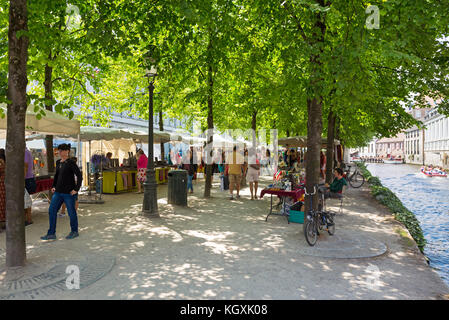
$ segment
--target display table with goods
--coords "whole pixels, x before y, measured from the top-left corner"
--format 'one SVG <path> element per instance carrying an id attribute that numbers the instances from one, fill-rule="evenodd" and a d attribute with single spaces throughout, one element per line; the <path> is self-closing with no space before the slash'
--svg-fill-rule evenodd
<path id="1" fill-rule="evenodd" d="M 260 197 L 262 198 L 265 194 L 269 194 L 271 196 L 270 203 L 270 209 L 266 219 L 267 222 L 269 215 L 277 215 L 286 216 L 288 223 L 293 222 L 303 223 L 296 217 L 290 217 L 290 209 L 294 204 L 300 210 L 294 210 L 294 213 L 301 212 L 303 218 L 303 212 L 302 207 L 304 199 L 304 185 L 294 174 L 290 174 L 284 178 L 278 180 L 261 191 Z M 274 205 L 275 212 L 273 209 L 273 195 L 279 197 L 279 202 Z"/>
<path id="2" fill-rule="evenodd" d="M 52 175 L 41 175 L 35 177 L 36 183 L 36 188 L 35 192 L 31 194 L 33 199 L 36 199 L 42 196 L 47 200 L 50 201 L 50 197 L 49 193 L 53 186 L 54 176 Z"/>
<path id="3" fill-rule="evenodd" d="M 120 193 L 127 192 L 131 192 L 137 190 L 137 172 L 138 172 L 136 167 L 126 167 L 122 166 L 115 168 L 108 168 L 103 170 L 103 193 L 108 194 Z M 157 184 L 162 184 L 168 182 L 168 173 L 171 168 L 169 167 L 155 167 L 155 176 Z"/>
<path id="4" fill-rule="evenodd" d="M 105 169 L 103 172 L 103 193 L 109 194 L 126 192 L 130 192 L 137 189 L 137 168 L 133 167 L 126 167 L 122 167 Z"/>
<path id="5" fill-rule="evenodd" d="M 32 194 L 39 193 L 51 190 L 51 189 L 53 185 L 54 177 L 51 175 L 44 175 L 42 176 L 37 176 L 35 177 L 36 183 L 36 191 Z"/>
<path id="6" fill-rule="evenodd" d="M 160 167 L 155 167 L 155 175 L 157 184 L 161 184 L 169 182 L 168 181 L 168 173 L 172 168 L 167 166 L 164 166 Z"/>

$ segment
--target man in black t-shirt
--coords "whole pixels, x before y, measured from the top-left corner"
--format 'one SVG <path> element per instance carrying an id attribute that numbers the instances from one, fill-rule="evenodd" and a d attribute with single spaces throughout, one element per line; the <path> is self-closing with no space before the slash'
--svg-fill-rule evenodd
<path id="1" fill-rule="evenodd" d="M 71 232 L 65 239 L 72 239 L 78 236 L 78 221 L 75 206 L 76 196 L 81 186 L 82 176 L 76 162 L 69 158 L 70 148 L 70 144 L 62 144 L 58 146 L 59 155 L 61 159 L 56 162 L 56 173 L 54 179 L 52 191 L 54 193 L 51 202 L 49 210 L 49 224 L 50 226 L 46 236 L 41 237 L 42 240 L 56 240 L 56 229 L 57 213 L 64 202 L 65 204 L 70 218 Z"/>

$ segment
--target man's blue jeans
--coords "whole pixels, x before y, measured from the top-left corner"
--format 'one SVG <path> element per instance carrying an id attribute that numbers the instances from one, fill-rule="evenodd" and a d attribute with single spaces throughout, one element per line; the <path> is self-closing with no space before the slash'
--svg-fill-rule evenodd
<path id="1" fill-rule="evenodd" d="M 76 195 L 73 196 L 69 194 L 54 192 L 49 209 L 49 223 L 50 227 L 47 234 L 50 235 L 55 235 L 56 231 L 57 213 L 61 207 L 63 203 L 65 203 L 70 220 L 71 232 L 78 232 L 78 222 L 77 215 L 75 207 L 75 203 Z"/>
<path id="2" fill-rule="evenodd" d="M 193 193 L 193 179 L 194 175 L 188 175 L 187 188 L 189 192 L 190 189 Z"/>

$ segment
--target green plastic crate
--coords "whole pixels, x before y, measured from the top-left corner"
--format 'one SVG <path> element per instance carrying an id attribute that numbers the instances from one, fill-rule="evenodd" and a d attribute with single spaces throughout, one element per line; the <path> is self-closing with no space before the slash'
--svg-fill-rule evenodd
<path id="1" fill-rule="evenodd" d="M 289 214 L 289 218 L 288 221 L 290 222 L 303 224 L 304 222 L 304 212 L 298 211 L 290 210 Z"/>

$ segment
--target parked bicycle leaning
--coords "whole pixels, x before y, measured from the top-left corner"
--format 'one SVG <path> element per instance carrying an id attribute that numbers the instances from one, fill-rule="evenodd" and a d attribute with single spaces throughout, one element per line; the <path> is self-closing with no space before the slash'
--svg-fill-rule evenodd
<path id="1" fill-rule="evenodd" d="M 318 239 L 319 233 L 321 231 L 326 231 L 332 236 L 335 232 L 334 213 L 321 210 L 325 207 L 324 204 L 324 194 L 320 191 L 320 203 L 318 211 L 313 209 L 313 197 L 319 190 L 318 185 L 315 185 L 313 193 L 307 193 L 307 190 L 305 190 L 305 195 L 309 197 L 310 201 L 310 206 L 304 221 L 304 232 L 307 243 L 311 246 L 315 245 Z"/>
<path id="2" fill-rule="evenodd" d="M 347 166 L 347 168 L 344 172 L 343 176 L 347 181 L 351 187 L 355 188 L 359 188 L 360 187 L 364 184 L 365 180 L 364 176 L 359 172 L 359 169 L 357 165 L 353 166 L 355 167 L 354 171 L 351 175 L 351 166 Z"/>

